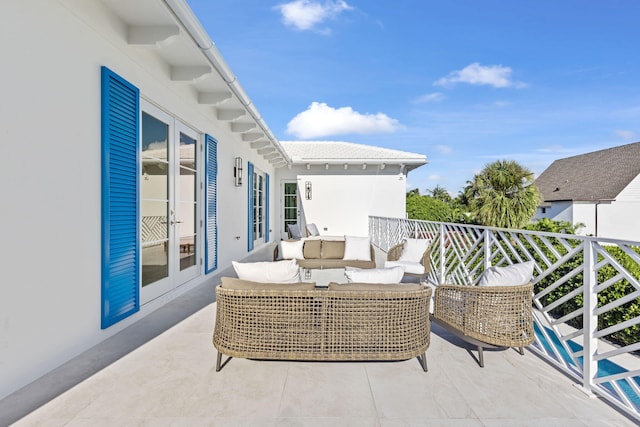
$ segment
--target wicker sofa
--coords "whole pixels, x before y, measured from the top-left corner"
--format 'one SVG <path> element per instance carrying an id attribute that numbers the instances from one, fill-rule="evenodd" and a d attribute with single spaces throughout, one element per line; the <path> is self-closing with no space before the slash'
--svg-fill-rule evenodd
<path id="1" fill-rule="evenodd" d="M 532 301 L 533 283 L 512 286 L 476 286 L 443 284 L 436 287 L 434 298 L 434 306 L 433 321 L 460 338 L 476 346 L 478 350 L 478 362 L 480 366 L 484 367 L 483 348 L 508 347 L 518 348 L 520 353 L 524 355 L 524 346 L 531 344 L 534 340 Z"/>
<path id="2" fill-rule="evenodd" d="M 292 360 L 343 361 L 403 360 L 418 357 L 424 371 L 427 370 L 425 353 L 430 343 L 430 320 L 428 311 L 431 288 L 416 284 L 398 285 L 330 284 L 328 289 L 315 289 L 313 283 L 284 284 L 257 284 L 238 279 L 223 277 L 221 284 L 217 286 L 217 311 L 213 339 L 213 343 L 218 352 L 216 370 L 221 370 L 222 355 L 245 358 Z"/>
<path id="3" fill-rule="evenodd" d="M 304 240 L 303 247 L 303 252 L 304 258 L 296 258 L 299 266 L 305 269 L 336 269 L 348 267 L 365 268 L 376 268 L 374 246 L 370 243 L 370 261 L 362 260 L 348 260 L 343 259 L 345 251 L 345 240 L 320 239 L 314 238 Z M 274 261 L 282 259 L 279 252 L 279 245 L 275 246 L 273 258 Z"/>

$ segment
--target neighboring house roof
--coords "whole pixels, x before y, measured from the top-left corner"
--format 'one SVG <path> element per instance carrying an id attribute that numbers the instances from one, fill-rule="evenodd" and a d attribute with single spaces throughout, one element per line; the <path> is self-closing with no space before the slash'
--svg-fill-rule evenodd
<path id="1" fill-rule="evenodd" d="M 390 149 L 348 142 L 334 141 L 279 141 L 294 164 L 319 164 L 362 165 L 366 164 L 375 165 L 404 165 L 406 172 L 428 163 L 425 155 Z"/>
<path id="2" fill-rule="evenodd" d="M 640 142 L 634 143 L 593 152 L 554 161 L 534 182 L 537 186 L 541 193 L 543 202 L 559 201 L 587 201 L 614 200 L 623 189 L 635 178 L 640 174 Z"/>

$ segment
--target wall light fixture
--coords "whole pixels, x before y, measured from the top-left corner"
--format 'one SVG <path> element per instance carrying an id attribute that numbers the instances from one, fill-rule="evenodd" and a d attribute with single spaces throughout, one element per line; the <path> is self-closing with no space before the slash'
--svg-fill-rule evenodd
<path id="1" fill-rule="evenodd" d="M 243 162 L 241 157 L 235 157 L 234 172 L 235 186 L 242 186 L 242 180 Z"/>

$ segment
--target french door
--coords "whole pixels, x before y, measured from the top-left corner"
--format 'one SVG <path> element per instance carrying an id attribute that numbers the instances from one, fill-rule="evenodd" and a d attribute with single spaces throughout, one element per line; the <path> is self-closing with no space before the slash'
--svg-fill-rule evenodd
<path id="1" fill-rule="evenodd" d="M 200 142 L 200 134 L 165 112 L 150 104 L 143 101 L 141 119 L 141 164 L 140 191 L 142 251 L 141 264 L 141 303 L 147 303 L 200 274 L 201 245 L 200 240 L 199 194 L 198 149 Z"/>
<path id="2" fill-rule="evenodd" d="M 283 181 L 281 192 L 283 199 L 281 204 L 282 208 L 281 219 L 282 219 L 281 238 L 288 241 L 288 225 L 294 225 L 299 223 L 300 209 L 298 202 L 298 186 L 297 181 Z"/>

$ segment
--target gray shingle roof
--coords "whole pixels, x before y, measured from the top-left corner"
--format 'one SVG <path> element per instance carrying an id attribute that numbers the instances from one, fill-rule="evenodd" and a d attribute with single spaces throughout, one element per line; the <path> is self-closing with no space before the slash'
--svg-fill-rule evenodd
<path id="1" fill-rule="evenodd" d="M 614 200 L 618 195 L 640 172 L 640 142 L 629 144 L 557 160 L 552 163 L 535 181 L 542 195 L 542 200 L 546 202 L 563 200 L 580 201 Z"/>

